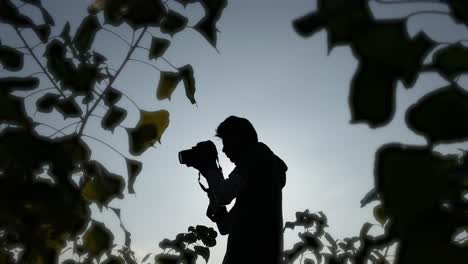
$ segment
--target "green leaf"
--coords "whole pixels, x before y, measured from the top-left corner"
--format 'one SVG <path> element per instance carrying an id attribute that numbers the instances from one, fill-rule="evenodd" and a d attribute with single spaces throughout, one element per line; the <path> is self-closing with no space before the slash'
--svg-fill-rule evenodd
<path id="1" fill-rule="evenodd" d="M 135 193 L 133 186 L 136 180 L 136 178 L 139 174 L 141 171 L 142 167 L 142 163 L 139 161 L 126 158 L 126 162 L 128 174 L 128 192 L 133 194 L 134 193 Z"/>
<path id="2" fill-rule="evenodd" d="M 118 102 L 121 98 L 122 96 L 122 92 L 112 87 L 108 87 L 104 92 L 103 100 L 106 105 L 110 107 L 111 106 Z"/>
<path id="3" fill-rule="evenodd" d="M 125 119 L 127 115 L 127 111 L 126 110 L 115 105 L 112 105 L 106 113 L 101 121 L 101 125 L 104 129 L 109 130 L 113 132 L 116 127 Z"/>
<path id="4" fill-rule="evenodd" d="M 407 112 L 406 121 L 409 128 L 417 133 L 423 135 L 431 144 L 460 142 L 468 139 L 468 125 L 464 120 L 468 113 L 468 93 L 465 91 L 456 87 L 448 86 L 437 90 L 428 94 L 421 98 L 418 102 L 411 106 Z"/>
<path id="5" fill-rule="evenodd" d="M 0 62 L 5 69 L 11 71 L 18 71 L 22 69 L 23 68 L 24 60 L 24 54 L 15 49 L 4 45 L 0 45 Z"/>
<path id="6" fill-rule="evenodd" d="M 95 15 L 90 15 L 85 17 L 78 28 L 76 33 L 73 39 L 74 46 L 76 47 L 79 52 L 84 53 L 88 51 L 91 47 L 94 41 L 96 33 L 100 30 L 101 26 L 98 19 Z"/>
<path id="7" fill-rule="evenodd" d="M 385 125 L 392 119 L 395 111 L 396 78 L 392 75 L 392 71 L 375 64 L 367 63 L 362 62 L 358 68 L 357 72 L 354 77 L 351 84 L 351 89 L 349 99 L 351 115 L 351 123 L 354 124 L 362 122 L 366 122 L 369 126 L 373 128 Z"/>
<path id="8" fill-rule="evenodd" d="M 114 237 L 111 231 L 107 228 L 106 228 L 104 224 L 96 221 L 93 221 L 89 229 L 84 233 L 83 238 L 83 245 L 87 252 L 92 256 L 99 259 L 103 253 L 111 249 L 112 247 Z"/>
<path id="9" fill-rule="evenodd" d="M 96 161 L 89 161 L 84 164 L 84 174 L 91 180 L 87 182 L 83 187 L 82 191 L 82 195 L 87 201 L 91 202 L 95 202 L 98 206 L 102 206 L 106 205 L 115 198 L 123 198 L 123 190 L 125 185 L 125 181 L 121 176 L 108 172 L 106 168 Z"/>
<path id="10" fill-rule="evenodd" d="M 0 85 L 1 93 L 5 93 L 3 92 L 9 93 L 13 91 L 29 91 L 34 89 L 38 87 L 39 83 L 39 79 L 35 77 L 8 77 L 4 78 L 0 78 Z"/>
<path id="11" fill-rule="evenodd" d="M 186 95 L 192 104 L 196 104 L 195 95 L 196 89 L 195 84 L 195 80 L 192 66 L 190 65 L 186 65 L 178 69 L 181 77 L 184 83 Z"/>
<path id="12" fill-rule="evenodd" d="M 445 48 L 437 51 L 434 55 L 433 63 L 436 68 L 444 77 L 448 79 L 452 79 L 460 74 L 468 72 L 468 48 L 467 48 L 459 43 L 456 43 Z"/>
<path id="13" fill-rule="evenodd" d="M 162 56 L 164 53 L 168 48 L 170 44 L 170 40 L 154 37 L 153 36 L 150 49 L 148 57 L 150 59 L 156 59 Z"/>
<path id="14" fill-rule="evenodd" d="M 179 72 L 168 72 L 162 71 L 160 72 L 160 76 L 159 83 L 157 89 L 156 96 L 158 100 L 171 99 L 172 94 L 176 88 L 182 77 Z"/>
<path id="15" fill-rule="evenodd" d="M 165 110 L 161 110 L 152 112 L 142 111 L 140 113 L 140 119 L 136 127 L 131 129 L 127 129 L 128 135 L 129 135 L 130 153 L 134 155 L 140 155 L 147 149 L 153 145 L 160 140 L 165 130 L 169 124 L 169 113 Z"/>
<path id="16" fill-rule="evenodd" d="M 41 112 L 48 113 L 52 112 L 53 108 L 57 105 L 59 97 L 61 97 L 57 94 L 49 93 L 47 93 L 37 100 L 36 103 L 37 110 Z"/>
<path id="17" fill-rule="evenodd" d="M 177 33 L 183 30 L 186 26 L 188 22 L 188 19 L 182 15 L 172 10 L 169 10 L 169 11 L 164 19 L 162 20 L 160 28 L 161 32 L 164 33 L 168 34 L 172 36 Z"/>
<path id="18" fill-rule="evenodd" d="M 209 259 L 210 255 L 210 251 L 208 247 L 196 246 L 194 246 L 195 253 L 201 256 L 205 261 L 207 263 Z"/>
<path id="19" fill-rule="evenodd" d="M 185 7 L 184 8 L 189 4 L 192 4 L 197 2 L 199 0 L 174 0 Z"/>
<path id="20" fill-rule="evenodd" d="M 373 215 L 376 220 L 382 225 L 384 225 L 387 220 L 387 218 L 385 214 L 385 212 L 381 204 L 377 204 L 373 209 Z"/>

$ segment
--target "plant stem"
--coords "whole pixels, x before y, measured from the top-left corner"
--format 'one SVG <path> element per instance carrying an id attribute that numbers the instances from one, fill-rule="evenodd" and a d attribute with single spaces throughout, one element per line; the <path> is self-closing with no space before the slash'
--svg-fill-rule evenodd
<path id="1" fill-rule="evenodd" d="M 82 135 L 83 137 L 87 137 L 101 143 L 105 145 L 117 153 L 125 159 L 126 157 L 119 151 L 113 147 L 109 144 L 95 137 L 89 135 L 83 134 Z"/>
<path id="2" fill-rule="evenodd" d="M 105 89 L 104 90 L 112 86 L 112 85 L 126 64 L 129 60 L 134 51 L 143 37 L 146 31 L 147 31 L 147 27 L 145 27 L 140 34 L 137 39 L 135 43 L 129 50 L 123 62 L 116 72 L 116 74 L 111 77 L 109 83 Z M 83 133 L 84 129 L 91 114 L 95 109 L 103 98 L 105 93 L 103 92 L 99 97 L 94 104 L 86 114 L 83 120 L 83 122 L 78 133 L 79 137 Z"/>
<path id="3" fill-rule="evenodd" d="M 63 98 L 67 98 L 66 97 L 62 90 L 61 90 L 53 79 L 42 64 L 41 63 L 29 45 L 26 41 L 21 33 L 18 29 L 17 27 L 14 27 L 15 30 L 18 35 L 22 41 L 26 48 L 27 48 L 31 55 L 44 73 L 48 78 Z"/>

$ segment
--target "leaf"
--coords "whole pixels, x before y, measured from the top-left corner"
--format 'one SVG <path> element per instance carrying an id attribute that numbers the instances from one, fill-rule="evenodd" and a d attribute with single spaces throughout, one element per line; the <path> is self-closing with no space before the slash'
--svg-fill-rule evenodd
<path id="1" fill-rule="evenodd" d="M 9 24 L 14 27 L 25 28 L 33 28 L 36 26 L 35 25 L 32 20 L 28 17 L 24 15 L 20 14 L 18 8 L 9 0 L 3 0 L 1 1 L 0 2 L 0 22 Z"/>
<path id="2" fill-rule="evenodd" d="M 373 209 L 373 215 L 376 220 L 382 225 L 384 225 L 387 220 L 384 209 L 383 209 L 382 205 L 378 204 Z"/>
<path id="3" fill-rule="evenodd" d="M 338 248 L 337 247 L 336 241 L 333 239 L 329 233 L 325 233 L 325 235 L 324 235 L 326 240 L 330 243 L 330 246 L 331 244 L 334 249 Z"/>
<path id="4" fill-rule="evenodd" d="M 448 143 L 464 141 L 468 139 L 468 124 L 463 121 L 468 113 L 468 92 L 453 86 L 447 86 L 432 92 L 426 95 L 413 105 L 409 109 L 406 114 L 406 122 L 409 128 L 415 132 L 424 136 L 428 140 L 430 144 Z"/>
<path id="5" fill-rule="evenodd" d="M 365 122 L 372 128 L 382 126 L 388 123 L 393 117 L 395 110 L 396 79 L 390 70 L 374 64 L 361 62 L 351 84 L 351 88 L 349 100 L 351 115 L 351 123 L 353 124 Z"/>
<path id="6" fill-rule="evenodd" d="M 153 36 L 150 49 L 148 57 L 150 59 L 156 59 L 162 56 L 164 53 L 168 48 L 170 44 L 170 40 L 154 37 Z"/>
<path id="7" fill-rule="evenodd" d="M 36 106 L 38 111 L 46 113 L 48 113 L 52 112 L 53 108 L 57 105 L 59 97 L 61 97 L 57 94 L 49 93 L 47 93 L 36 101 Z"/>
<path id="8" fill-rule="evenodd" d="M 64 42 L 64 43 L 68 45 L 71 44 L 72 40 L 71 42 L 70 28 L 70 24 L 71 23 L 67 22 L 61 32 L 59 36 L 61 37 Z"/>
<path id="9" fill-rule="evenodd" d="M 95 202 L 99 206 L 107 205 L 115 198 L 122 198 L 123 194 L 122 193 L 125 185 L 125 181 L 121 176 L 108 172 L 106 168 L 96 161 L 89 161 L 84 164 L 84 173 L 86 177 L 92 179 L 84 185 L 82 190 L 82 194 L 85 199 L 90 202 Z"/>
<path id="10" fill-rule="evenodd" d="M 181 257 L 179 256 L 167 254 L 164 254 L 162 253 L 155 256 L 155 264 L 176 264 L 180 263 L 181 259 Z"/>
<path id="11" fill-rule="evenodd" d="M 22 69 L 24 64 L 24 54 L 15 49 L 4 45 L 0 45 L 0 62 L 5 69 L 11 71 L 18 71 Z"/>
<path id="12" fill-rule="evenodd" d="M 88 51 L 91 47 L 94 41 L 96 33 L 100 30 L 101 26 L 98 19 L 95 15 L 89 15 L 85 17 L 78 28 L 76 33 L 73 39 L 73 43 L 76 48 L 80 53 L 84 53 Z"/>
<path id="13" fill-rule="evenodd" d="M 92 256 L 96 258 L 100 258 L 103 253 L 111 249 L 114 237 L 111 231 L 106 228 L 104 224 L 96 221 L 93 221 L 89 229 L 84 233 L 83 238 L 83 245 L 87 252 Z"/>
<path id="14" fill-rule="evenodd" d="M 136 178 L 139 174 L 141 171 L 142 167 L 142 163 L 139 161 L 126 158 L 126 162 L 128 174 L 128 192 L 132 194 L 136 193 L 135 192 L 133 186 L 136 180 Z"/>
<path id="15" fill-rule="evenodd" d="M 126 110 L 115 105 L 112 105 L 106 113 L 101 121 L 101 126 L 105 129 L 114 132 L 114 129 L 125 119 L 127 115 L 127 111 Z"/>
<path id="16" fill-rule="evenodd" d="M 188 4 L 192 4 L 197 2 L 199 0 L 174 0 L 184 6 L 184 9 Z"/>
<path id="17" fill-rule="evenodd" d="M 208 247 L 196 246 L 194 246 L 194 251 L 195 249 L 196 254 L 200 255 L 204 259 L 207 264 L 210 256 L 210 251 Z"/>
<path id="18" fill-rule="evenodd" d="M 54 78 L 58 80 L 62 81 L 63 84 L 68 85 L 73 84 L 74 82 L 77 71 L 72 59 L 66 58 L 66 48 L 64 44 L 57 39 L 53 39 L 46 47 L 46 50 L 43 56 L 47 58 L 47 68 Z"/>
<path id="19" fill-rule="evenodd" d="M 437 51 L 434 55 L 433 64 L 436 68 L 445 78 L 450 79 L 454 78 L 460 74 L 468 72 L 468 48 L 459 43 L 455 43 L 443 49 Z"/>
<path id="20" fill-rule="evenodd" d="M 158 100 L 171 99 L 171 96 L 181 79 L 181 77 L 180 73 L 176 72 L 169 72 L 161 71 L 160 74 L 160 78 L 158 86 L 156 95 Z"/>
<path id="21" fill-rule="evenodd" d="M 154 0 L 150 1 L 144 0 L 120 1 L 113 0 L 117 3 L 114 5 L 118 6 L 119 2 L 123 2 L 125 13 L 120 10 L 116 10 L 115 14 L 118 16 L 123 16 L 125 22 L 135 29 L 147 26 L 153 27 L 151 26 L 157 27 L 161 25 L 161 21 L 167 13 L 167 11 L 162 1 L 160 0 Z M 107 1 L 111 3 L 114 1 Z M 107 12 L 107 6 L 106 9 Z"/>
<path id="22" fill-rule="evenodd" d="M 318 13 L 316 12 L 311 12 L 301 17 L 297 18 L 293 21 L 293 26 L 295 30 L 300 36 L 305 37 L 309 37 L 314 34 L 318 31 L 324 28 L 326 21 L 326 19 Z"/>
<path id="23" fill-rule="evenodd" d="M 284 257 L 287 263 L 293 263 L 301 254 L 305 252 L 307 248 L 306 247 L 304 243 L 305 242 L 299 242 L 295 244 L 294 244 L 293 248 L 289 250 L 285 250 L 283 254 Z"/>
<path id="24" fill-rule="evenodd" d="M 43 25 L 42 25 L 34 27 L 34 30 L 36 34 L 37 34 L 42 43 L 44 43 L 44 44 L 48 42 L 51 31 L 50 25 L 46 24 L 45 24 Z"/>
<path id="25" fill-rule="evenodd" d="M 102 54 L 95 51 L 93 51 L 94 66 L 95 65 L 100 65 L 106 61 L 107 61 L 107 58 L 103 55 Z"/>
<path id="26" fill-rule="evenodd" d="M 366 222 L 362 227 L 360 233 L 360 235 L 361 239 L 362 239 L 367 237 L 369 232 L 372 227 L 372 224 L 368 222 Z"/>
<path id="27" fill-rule="evenodd" d="M 191 65 L 186 65 L 178 69 L 181 77 L 184 83 L 186 95 L 192 104 L 196 104 L 195 96 L 194 96 L 196 91 L 195 82 L 193 71 L 193 69 Z"/>
<path id="28" fill-rule="evenodd" d="M 217 30 L 216 25 L 220 18 L 228 2 L 227 0 L 210 0 L 206 1 L 199 1 L 205 11 L 205 15 L 193 28 L 200 33 L 213 47 L 216 47 L 217 41 Z"/>
<path id="29" fill-rule="evenodd" d="M 466 1 L 460 0 L 451 0 L 446 2 L 448 3 L 452 13 L 455 18 L 463 23 L 468 24 L 468 5 Z"/>
<path id="30" fill-rule="evenodd" d="M 129 135 L 130 153 L 134 155 L 140 155 L 147 149 L 153 145 L 160 140 L 165 130 L 169 124 L 169 113 L 165 110 L 153 111 L 155 112 L 140 111 L 140 119 L 138 123 L 135 128 L 131 129 L 127 129 L 128 135 Z"/>
<path id="31" fill-rule="evenodd" d="M 317 236 L 309 232 L 305 232 L 303 233 L 299 233 L 299 237 L 303 240 L 306 246 L 310 249 L 314 251 L 321 251 L 323 248 L 323 244 Z"/>
<path id="32" fill-rule="evenodd" d="M 126 263 L 122 257 L 114 256 L 113 255 L 109 256 L 104 262 L 101 263 L 104 264 L 126 264 Z"/>
<path id="33" fill-rule="evenodd" d="M 375 201 L 380 200 L 379 195 L 375 188 L 373 188 L 361 199 L 360 203 L 362 208 L 372 202 Z"/>
<path id="34" fill-rule="evenodd" d="M 9 93 L 13 91 L 29 91 L 34 89 L 38 87 L 39 83 L 39 79 L 35 77 L 7 77 L 5 78 L 0 78 L 0 87 L 2 93 L 4 92 Z"/>
<path id="35" fill-rule="evenodd" d="M 142 262 L 143 263 L 154 253 L 149 253 L 143 257 Z"/>
<path id="36" fill-rule="evenodd" d="M 315 264 L 315 263 L 312 259 L 308 258 L 305 258 L 304 260 L 304 264 Z"/>
<path id="37" fill-rule="evenodd" d="M 104 92 L 103 100 L 106 105 L 110 107 L 111 106 L 118 102 L 121 98 L 122 97 L 122 93 L 118 90 L 112 87 L 108 87 Z"/>
<path id="38" fill-rule="evenodd" d="M 82 111 L 80 107 L 73 98 L 67 98 L 65 99 L 59 99 L 55 105 L 55 107 L 59 113 L 60 112 L 64 117 L 64 119 L 67 118 L 76 118 L 81 117 L 82 113 Z"/>
<path id="39" fill-rule="evenodd" d="M 188 22 L 188 19 L 182 15 L 172 10 L 169 10 L 169 11 L 164 19 L 162 20 L 160 28 L 161 32 L 164 33 L 168 34 L 172 36 L 177 33 L 183 30 L 186 26 Z"/>

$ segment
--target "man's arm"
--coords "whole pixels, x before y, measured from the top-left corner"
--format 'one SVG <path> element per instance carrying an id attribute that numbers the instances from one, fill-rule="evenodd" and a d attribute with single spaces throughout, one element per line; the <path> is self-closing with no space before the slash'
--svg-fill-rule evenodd
<path id="1" fill-rule="evenodd" d="M 238 174 L 238 170 L 236 169 L 229 175 L 228 179 L 224 179 L 223 175 L 220 169 L 211 168 L 201 173 L 206 179 L 213 196 L 214 202 L 218 205 L 226 205 L 230 203 L 237 195 L 241 187 L 242 183 L 242 177 Z"/>

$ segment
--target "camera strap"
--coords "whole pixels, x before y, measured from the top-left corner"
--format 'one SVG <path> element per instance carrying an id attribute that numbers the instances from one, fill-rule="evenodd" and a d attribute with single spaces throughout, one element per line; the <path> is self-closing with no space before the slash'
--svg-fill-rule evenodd
<path id="1" fill-rule="evenodd" d="M 199 171 L 198 176 L 198 183 L 201 188 L 204 192 L 208 193 L 209 189 L 210 188 L 206 187 L 202 184 L 200 178 L 201 180 L 201 174 Z M 219 163 L 218 157 L 216 157 L 216 162 L 218 167 L 221 171 L 222 173 L 222 169 Z"/>

